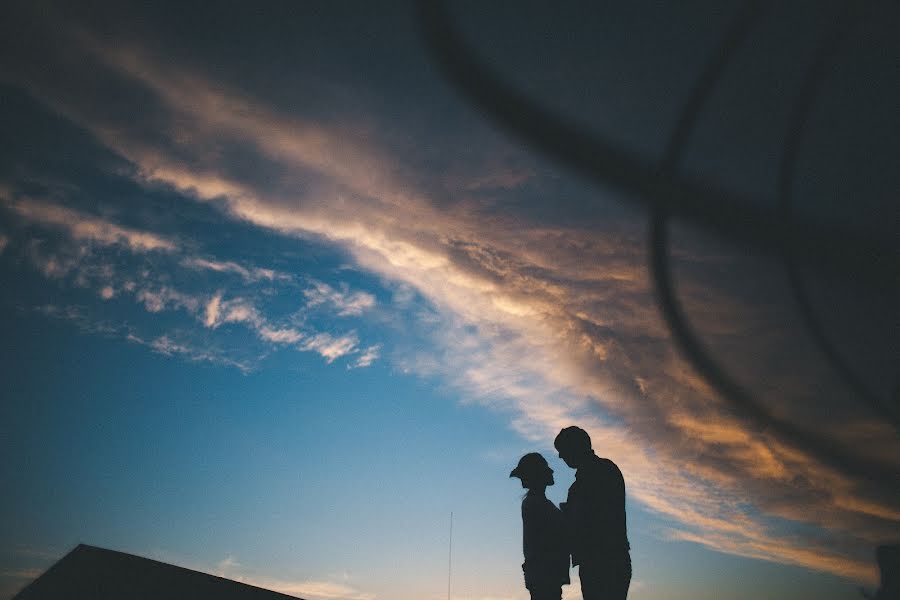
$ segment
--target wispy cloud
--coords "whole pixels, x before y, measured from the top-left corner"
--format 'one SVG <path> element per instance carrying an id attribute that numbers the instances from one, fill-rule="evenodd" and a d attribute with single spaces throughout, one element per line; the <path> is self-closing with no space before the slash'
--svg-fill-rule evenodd
<path id="1" fill-rule="evenodd" d="M 293 344 L 299 342 L 305 335 L 298 330 L 290 327 L 277 329 L 266 325 L 262 325 L 257 332 L 262 339 L 279 344 Z"/>
<path id="2" fill-rule="evenodd" d="M 312 336 L 304 341 L 300 346 L 303 350 L 313 351 L 319 354 L 329 363 L 339 358 L 356 352 L 359 340 L 356 334 L 352 332 L 341 336 L 334 336 L 328 333 L 323 332 Z"/>
<path id="3" fill-rule="evenodd" d="M 348 577 L 343 577 L 344 581 L 306 579 L 293 581 L 284 579 L 253 576 L 243 574 L 237 558 L 233 556 L 228 556 L 217 564 L 213 574 L 243 583 L 289 595 L 311 600 L 375 600 L 375 595 L 358 590 L 347 582 Z"/>
<path id="4" fill-rule="evenodd" d="M 210 350 L 211 349 L 176 341 L 166 334 L 153 339 L 145 339 L 133 334 L 127 334 L 126 339 L 131 342 L 146 346 L 159 353 L 168 356 L 178 356 L 194 362 L 205 362 L 227 366 L 235 368 L 244 373 L 248 373 L 254 369 L 252 364 L 232 359 L 223 352 Z"/>
<path id="5" fill-rule="evenodd" d="M 227 323 L 242 323 L 257 331 L 264 326 L 265 320 L 253 303 L 245 298 L 239 297 L 223 300 L 223 295 L 219 292 L 207 302 L 203 311 L 203 320 L 206 327 L 214 328 Z"/>
<path id="6" fill-rule="evenodd" d="M 243 298 L 224 300 L 220 293 L 210 299 L 205 308 L 203 320 L 207 327 L 217 327 L 222 324 L 229 323 L 243 324 L 251 329 L 260 339 L 280 345 L 295 344 L 299 350 L 316 352 L 324 358 L 328 364 L 342 357 L 359 353 L 359 338 L 355 332 L 336 335 L 325 332 L 305 332 L 293 327 L 281 327 L 270 324 L 253 303 Z M 358 367 L 370 366 L 378 357 L 379 346 L 368 347 L 352 365 Z"/>
<path id="7" fill-rule="evenodd" d="M 28 568 L 26 569 L 8 570 L 0 571 L 0 577 L 10 578 L 24 580 L 32 580 L 38 577 L 43 571 L 42 569 L 32 568 Z"/>
<path id="8" fill-rule="evenodd" d="M 83 332 L 87 333 L 123 337 L 128 334 L 127 328 L 120 324 L 108 320 L 93 318 L 87 313 L 83 307 L 72 305 L 43 304 L 32 309 L 48 318 L 60 319 L 70 322 Z"/>
<path id="9" fill-rule="evenodd" d="M 104 245 L 118 245 L 126 247 L 135 252 L 164 251 L 174 251 L 177 247 L 176 242 L 156 234 L 122 226 L 108 220 L 65 207 L 28 198 L 23 198 L 13 201 L 5 197 L 0 197 L 10 209 L 26 220 L 61 229 L 70 235 L 73 239 Z"/>
<path id="10" fill-rule="evenodd" d="M 215 328 L 220 321 L 222 294 L 218 293 L 213 296 L 206 304 L 204 308 L 204 323 L 206 327 Z"/>
<path id="11" fill-rule="evenodd" d="M 184 293 L 176 289 L 166 286 L 152 287 L 138 289 L 135 294 L 137 301 L 143 304 L 147 311 L 153 313 L 157 313 L 167 309 L 176 308 L 183 308 L 191 312 L 196 312 L 201 304 L 201 300 L 195 296 Z"/>
<path id="12" fill-rule="evenodd" d="M 187 268 L 197 270 L 207 270 L 220 273 L 231 273 L 239 275 L 245 282 L 250 283 L 261 281 L 273 281 L 277 280 L 288 281 L 292 279 L 290 275 L 276 271 L 272 269 L 249 266 L 251 267 L 244 266 L 232 261 L 221 261 L 198 257 L 187 257 L 181 261 L 181 265 Z"/>
<path id="13" fill-rule="evenodd" d="M 350 291 L 345 283 L 341 290 L 337 290 L 324 282 L 313 282 L 313 287 L 302 291 L 307 300 L 308 306 L 313 307 L 325 304 L 331 305 L 338 316 L 347 316 L 360 315 L 366 310 L 375 306 L 375 298 L 372 294 L 361 291 Z"/>
<path id="14" fill-rule="evenodd" d="M 307 580 L 303 581 L 287 581 L 275 579 L 263 579 L 261 580 L 246 580 L 247 583 L 282 593 L 312 600 L 373 600 L 377 597 L 371 593 L 363 592 L 347 584 L 328 581 Z"/>
<path id="15" fill-rule="evenodd" d="M 235 556 L 228 556 L 218 563 L 216 567 L 216 575 L 223 577 L 228 577 L 233 570 L 241 566 Z"/>
<path id="16" fill-rule="evenodd" d="M 354 368 L 363 368 L 372 365 L 380 356 L 381 345 L 374 345 L 365 349 L 353 363 L 351 366 Z"/>

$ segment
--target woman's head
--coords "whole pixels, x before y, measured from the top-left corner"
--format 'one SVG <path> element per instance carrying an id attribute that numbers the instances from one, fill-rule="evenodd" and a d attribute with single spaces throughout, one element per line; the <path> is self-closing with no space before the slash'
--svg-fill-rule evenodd
<path id="1" fill-rule="evenodd" d="M 553 471 L 549 466 L 547 462 L 541 454 L 537 453 L 530 453 L 523 456 L 519 461 L 515 469 L 510 473 L 510 477 L 518 477 L 521 481 L 524 488 L 546 487 L 554 484 Z"/>

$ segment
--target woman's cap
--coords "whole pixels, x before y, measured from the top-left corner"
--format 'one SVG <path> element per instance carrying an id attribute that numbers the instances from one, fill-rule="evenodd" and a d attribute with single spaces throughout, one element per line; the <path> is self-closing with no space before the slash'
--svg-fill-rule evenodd
<path id="1" fill-rule="evenodd" d="M 515 477 L 522 478 L 526 476 L 545 471 L 549 469 L 549 465 L 542 455 L 538 453 L 530 453 L 523 456 L 519 461 L 517 466 L 510 472 L 510 477 Z"/>

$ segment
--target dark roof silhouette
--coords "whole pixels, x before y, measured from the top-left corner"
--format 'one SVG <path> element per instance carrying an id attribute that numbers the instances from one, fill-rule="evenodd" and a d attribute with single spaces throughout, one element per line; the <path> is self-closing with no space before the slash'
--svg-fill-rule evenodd
<path id="1" fill-rule="evenodd" d="M 161 600 L 296 600 L 295 596 L 290 596 L 223 578 L 129 554 L 80 544 L 15 596 L 13 600 Z"/>

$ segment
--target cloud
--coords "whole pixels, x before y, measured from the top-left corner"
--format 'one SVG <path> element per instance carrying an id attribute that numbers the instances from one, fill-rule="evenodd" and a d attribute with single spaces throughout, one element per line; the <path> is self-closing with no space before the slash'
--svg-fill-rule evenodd
<path id="1" fill-rule="evenodd" d="M 242 323 L 257 331 L 265 327 L 265 319 L 251 301 L 241 297 L 223 300 L 223 293 L 217 293 L 205 303 L 202 313 L 202 321 L 207 328 L 216 328 L 225 323 Z"/>
<path id="2" fill-rule="evenodd" d="M 17 579 L 30 580 L 35 579 L 43 573 L 43 569 L 31 568 L 26 569 L 8 570 L 0 571 L 0 577 Z"/>
<path id="3" fill-rule="evenodd" d="M 1 198 L 10 209 L 26 220 L 63 230 L 75 240 L 91 242 L 101 245 L 119 245 L 127 248 L 134 252 L 164 251 L 169 252 L 176 250 L 177 244 L 171 240 L 159 235 L 118 225 L 110 221 L 75 210 L 29 198 L 21 198 L 13 202 L 5 197 Z"/>
<path id="4" fill-rule="evenodd" d="M 151 287 L 138 289 L 135 294 L 136 299 L 143 304 L 147 311 L 153 313 L 157 313 L 167 309 L 178 308 L 184 308 L 191 312 L 196 312 L 201 304 L 201 300 L 197 297 L 167 286 L 162 286 L 158 287 Z"/>
<path id="5" fill-rule="evenodd" d="M 235 556 L 228 556 L 217 564 L 213 574 L 243 583 L 289 595 L 311 600 L 374 600 L 376 595 L 363 592 L 349 585 L 346 581 L 340 582 L 309 579 L 295 581 L 273 578 L 249 576 L 239 573 L 241 565 Z"/>
<path id="6" fill-rule="evenodd" d="M 275 329 L 264 325 L 259 328 L 258 333 L 262 339 L 279 344 L 291 344 L 299 342 L 304 336 L 301 332 L 293 328 L 289 328 Z"/>
<path id="7" fill-rule="evenodd" d="M 223 309 L 224 315 L 221 320 L 225 323 L 247 323 L 257 328 L 261 326 L 263 319 L 255 307 L 249 302 L 241 298 L 239 298 L 225 303 Z"/>
<path id="8" fill-rule="evenodd" d="M 9 237 L 3 234 L 0 234 L 0 254 L 2 254 L 4 250 L 5 250 L 9 243 Z"/>
<path id="9" fill-rule="evenodd" d="M 313 307 L 325 304 L 331 305 L 335 310 L 338 316 L 356 316 L 375 306 L 375 298 L 372 294 L 360 291 L 350 292 L 348 286 L 344 285 L 342 290 L 337 290 L 325 283 L 316 281 L 312 287 L 303 291 L 303 295 L 307 298 L 308 306 Z"/>
<path id="10" fill-rule="evenodd" d="M 299 346 L 301 350 L 313 351 L 319 354 L 329 363 L 339 358 L 356 352 L 359 340 L 356 334 L 352 332 L 347 334 L 335 337 L 328 333 L 322 332 L 314 335 L 307 339 Z"/>
<path id="11" fill-rule="evenodd" d="M 241 566 L 241 565 L 234 556 L 228 556 L 218 563 L 216 567 L 216 574 L 221 577 L 228 577 L 228 573 L 234 569 Z"/>
<path id="12" fill-rule="evenodd" d="M 344 583 L 311 580 L 299 581 L 287 581 L 275 579 L 263 579 L 261 580 L 248 580 L 244 582 L 278 592 L 312 600 L 374 600 L 376 595 L 360 591 L 355 588 Z"/>
<path id="13" fill-rule="evenodd" d="M 590 431 L 596 447 L 623 467 L 630 496 L 673 525 L 671 535 L 729 553 L 800 565 L 864 581 L 874 579 L 867 548 L 900 535 L 895 489 L 836 470 L 811 453 L 735 414 L 678 356 L 656 310 L 645 268 L 645 242 L 639 228 L 607 215 L 562 223 L 499 210 L 471 195 L 451 202 L 403 163 L 414 151 L 385 142 L 381 148 L 377 130 L 329 127 L 296 114 L 286 115 L 254 98 L 128 44 L 108 45 L 90 39 L 72 50 L 113 80 L 147 92 L 161 126 L 142 130 L 110 111 L 99 110 L 78 90 L 61 89 L 36 71 L 24 85 L 135 164 L 139 182 L 165 186 L 197 201 L 215 204 L 232 218 L 272 232 L 327 241 L 344 249 L 359 266 L 418 294 L 434 308 L 418 325 L 435 342 L 435 356 L 407 357 L 405 365 L 451 380 L 468 398 L 509 414 L 513 428 L 536 444 L 548 444 L 560 428 L 577 421 Z M 864 413 L 842 401 L 843 392 L 772 300 L 778 284 L 749 276 L 737 259 L 681 238 L 673 249 L 680 262 L 679 278 L 686 311 L 697 316 L 716 354 L 789 418 L 835 432 L 835 443 L 851 449 L 852 431 L 870 429 L 883 444 L 870 450 L 872 458 L 896 466 L 899 442 Z M 138 293 L 148 309 L 182 305 L 211 329 L 231 321 L 252 328 L 261 339 L 319 353 L 328 362 L 359 352 L 357 334 L 307 333 L 269 323 L 250 301 L 207 295 L 193 307 L 166 296 L 160 287 Z M 316 283 L 304 293 L 310 306 L 331 304 L 339 314 L 357 315 L 374 306 L 374 299 Z M 238 148 L 268 167 L 265 178 L 242 172 L 208 148 Z M 157 337 L 155 350 L 181 353 L 172 340 Z M 536 184 L 537 174 L 519 180 L 497 179 L 521 186 Z M 481 172 L 468 188 L 484 193 Z M 125 240 L 122 235 L 106 233 L 104 239 Z"/>
<path id="14" fill-rule="evenodd" d="M 208 327 L 216 327 L 220 318 L 220 311 L 222 296 L 221 294 L 215 294 L 205 306 L 205 315 L 204 324 Z"/>
<path id="15" fill-rule="evenodd" d="M 203 362 L 235 368 L 245 374 L 254 370 L 257 360 L 236 358 L 234 354 L 223 350 L 212 344 L 195 340 L 190 334 L 183 331 L 174 331 L 163 335 L 149 336 L 140 333 L 131 325 L 126 322 L 119 322 L 94 316 L 83 306 L 46 304 L 33 309 L 46 317 L 64 320 L 74 325 L 82 332 L 116 338 L 149 348 L 155 352 L 168 356 L 176 356 L 192 362 Z"/>
<path id="16" fill-rule="evenodd" d="M 61 306 L 53 304 L 43 304 L 32 309 L 47 317 L 64 320 L 73 324 L 81 331 L 87 333 L 123 337 L 126 328 L 109 320 L 92 318 L 83 307 L 72 305 Z"/>
<path id="17" fill-rule="evenodd" d="M 365 349 L 357 359 L 351 364 L 352 368 L 364 368 L 372 365 L 380 356 L 381 345 L 374 345 Z"/>
<path id="18" fill-rule="evenodd" d="M 284 273 L 281 273 L 271 269 L 256 267 L 246 267 L 231 261 L 220 261 L 197 257 L 187 257 L 181 261 L 181 265 L 186 268 L 197 270 L 207 270 L 220 273 L 231 273 L 239 275 L 245 282 L 250 283 L 261 281 L 291 281 L 291 276 Z"/>
<path id="19" fill-rule="evenodd" d="M 325 332 L 307 333 L 293 327 L 280 327 L 272 325 L 251 302 L 243 298 L 224 300 L 221 294 L 217 294 L 206 304 L 204 320 L 205 326 L 214 328 L 225 323 L 238 323 L 247 326 L 262 340 L 280 345 L 296 343 L 299 350 L 316 352 L 330 363 L 341 357 L 357 353 L 359 340 L 355 332 L 339 335 L 335 335 Z M 370 347 L 355 362 L 356 366 L 369 366 L 378 356 L 378 347 Z"/>
<path id="20" fill-rule="evenodd" d="M 157 352 L 166 356 L 178 356 L 193 362 L 205 362 L 232 367 L 246 374 L 253 370 L 253 365 L 247 362 L 232 359 L 222 352 L 177 341 L 168 335 L 164 335 L 151 339 L 145 339 L 129 332 L 125 339 L 131 342 L 148 347 Z"/>
<path id="21" fill-rule="evenodd" d="M 676 530 L 672 532 L 673 539 L 693 542 L 712 549 L 766 561 L 797 565 L 833 573 L 854 580 L 872 583 L 878 580 L 873 567 L 869 562 L 860 560 L 851 560 L 824 547 L 814 549 L 776 543 L 766 539 L 755 538 L 736 540 L 732 536 L 704 535 Z"/>

